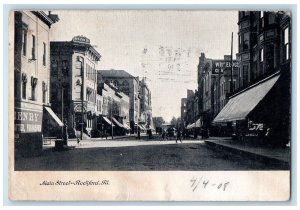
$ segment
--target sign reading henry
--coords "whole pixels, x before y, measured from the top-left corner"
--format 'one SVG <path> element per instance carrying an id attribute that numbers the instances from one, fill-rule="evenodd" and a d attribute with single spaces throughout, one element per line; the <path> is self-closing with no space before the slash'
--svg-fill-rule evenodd
<path id="1" fill-rule="evenodd" d="M 223 72 L 227 69 L 230 70 L 231 66 L 231 61 L 217 60 L 213 60 L 212 65 L 212 74 L 220 74 L 225 73 Z M 233 61 L 233 69 L 237 69 L 238 67 L 238 61 Z"/>
<path id="2" fill-rule="evenodd" d="M 15 109 L 14 115 L 15 123 L 15 131 L 23 133 L 40 132 L 41 132 L 42 116 L 42 112 L 31 111 L 27 110 L 23 110 L 16 108 Z"/>

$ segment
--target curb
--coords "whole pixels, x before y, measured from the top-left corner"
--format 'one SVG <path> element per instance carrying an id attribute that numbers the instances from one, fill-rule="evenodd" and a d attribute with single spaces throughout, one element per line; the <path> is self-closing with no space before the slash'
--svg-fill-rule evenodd
<path id="1" fill-rule="evenodd" d="M 268 163 L 270 162 L 280 164 L 284 168 L 290 169 L 290 163 L 286 161 L 275 158 L 268 156 L 251 152 L 244 150 L 231 147 L 223 144 L 219 144 L 208 140 L 203 141 L 209 146 L 219 150 L 223 150 L 223 149 L 231 152 L 235 154 L 244 155 L 246 155 L 247 158 L 250 158 L 256 160 L 263 161 Z"/>

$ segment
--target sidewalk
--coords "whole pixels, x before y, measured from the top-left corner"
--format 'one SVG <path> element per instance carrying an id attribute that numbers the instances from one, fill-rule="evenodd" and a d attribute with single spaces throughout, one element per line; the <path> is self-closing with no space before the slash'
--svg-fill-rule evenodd
<path id="1" fill-rule="evenodd" d="M 284 148 L 274 147 L 273 148 L 265 146 L 257 145 L 252 145 L 237 141 L 227 137 L 212 137 L 204 141 L 207 145 L 211 146 L 218 149 L 224 149 L 229 151 L 232 152 L 238 153 L 242 155 L 246 155 L 250 157 L 255 159 L 259 159 L 267 161 L 277 162 L 285 165 L 290 166 L 290 159 L 291 157 L 290 152 L 290 148 L 288 147 Z"/>

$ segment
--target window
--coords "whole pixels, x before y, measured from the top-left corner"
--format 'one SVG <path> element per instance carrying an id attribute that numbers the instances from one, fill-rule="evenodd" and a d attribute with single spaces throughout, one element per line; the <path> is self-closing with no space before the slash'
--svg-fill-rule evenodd
<path id="1" fill-rule="evenodd" d="M 275 13 L 274 15 L 271 11 L 268 15 L 268 24 L 274 24 L 275 22 Z"/>
<path id="2" fill-rule="evenodd" d="M 62 74 L 65 76 L 69 75 L 68 74 L 69 69 L 69 65 L 68 60 L 63 60 L 62 63 Z"/>
<path id="3" fill-rule="evenodd" d="M 273 71 L 274 69 L 274 64 L 275 50 L 275 46 L 272 44 L 270 44 L 266 46 L 266 59 L 265 57 L 266 63 L 266 69 L 270 71 L 270 70 Z"/>
<path id="4" fill-rule="evenodd" d="M 46 66 L 46 45 L 47 44 L 43 43 L 43 65 Z"/>
<path id="5" fill-rule="evenodd" d="M 27 79 L 27 75 L 23 73 L 22 76 L 22 98 L 25 99 L 26 99 L 26 93 Z"/>
<path id="6" fill-rule="evenodd" d="M 22 52 L 23 56 L 26 56 L 27 52 L 27 26 L 25 29 L 23 26 L 22 33 Z"/>
<path id="7" fill-rule="evenodd" d="M 78 76 L 82 76 L 82 62 L 79 60 L 77 60 L 75 66 L 75 75 Z"/>
<path id="8" fill-rule="evenodd" d="M 58 64 L 56 60 L 52 60 L 51 63 L 51 75 L 55 77 L 59 76 L 58 75 Z"/>
<path id="9" fill-rule="evenodd" d="M 36 43 L 34 42 L 36 42 L 35 37 L 36 36 L 32 35 L 32 60 L 35 60 L 36 56 L 35 55 L 36 46 L 35 48 Z"/>
<path id="10" fill-rule="evenodd" d="M 44 82 L 42 82 L 42 102 L 45 103 L 46 103 L 46 98 L 47 88 L 48 90 L 46 83 Z"/>
<path id="11" fill-rule="evenodd" d="M 244 85 L 248 84 L 248 65 L 243 65 L 243 85 L 246 86 Z"/>
<path id="12" fill-rule="evenodd" d="M 263 28 L 264 26 L 264 13 L 262 10 L 260 13 L 260 28 Z"/>
<path id="13" fill-rule="evenodd" d="M 259 54 L 260 58 L 260 62 L 263 62 L 264 58 L 264 49 L 262 49 L 264 48 L 260 49 L 260 53 Z"/>
<path id="14" fill-rule="evenodd" d="M 36 88 L 38 79 L 33 77 L 31 77 L 31 100 L 36 101 Z"/>
<path id="15" fill-rule="evenodd" d="M 249 49 L 250 41 L 250 33 L 248 32 L 246 33 L 244 33 L 243 36 L 243 50 L 248 50 Z"/>
<path id="16" fill-rule="evenodd" d="M 285 60 L 289 60 L 290 58 L 290 46 L 289 31 L 289 27 L 288 27 L 284 29 L 284 53 Z"/>

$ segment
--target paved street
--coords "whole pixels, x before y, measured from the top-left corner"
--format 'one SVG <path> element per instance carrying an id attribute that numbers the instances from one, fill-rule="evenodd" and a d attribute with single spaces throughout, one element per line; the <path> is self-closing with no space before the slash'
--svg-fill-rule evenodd
<path id="1" fill-rule="evenodd" d="M 280 169 L 280 166 L 255 160 L 225 151 L 214 150 L 205 144 L 203 140 L 196 140 L 188 139 L 176 144 L 174 140 L 167 140 L 163 141 L 159 139 L 148 140 L 144 136 L 140 141 L 132 137 L 123 139 L 107 140 L 84 140 L 78 146 L 75 140 L 69 142 L 69 146 L 76 145 L 76 147 L 67 151 L 53 151 L 53 145 L 48 146 L 40 157 L 24 158 L 16 159 L 15 170 L 74 170 L 95 170 L 99 171 L 104 170 L 261 170 Z"/>

